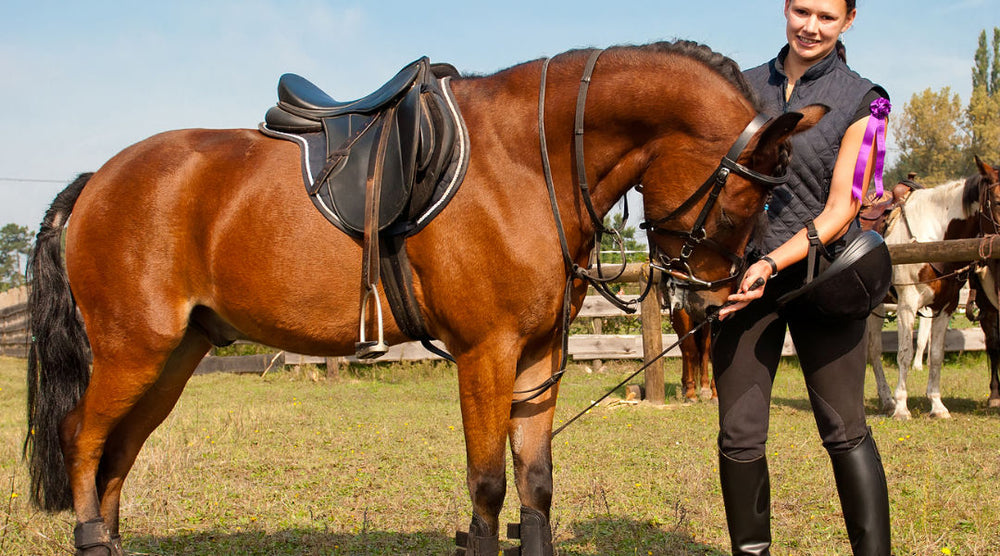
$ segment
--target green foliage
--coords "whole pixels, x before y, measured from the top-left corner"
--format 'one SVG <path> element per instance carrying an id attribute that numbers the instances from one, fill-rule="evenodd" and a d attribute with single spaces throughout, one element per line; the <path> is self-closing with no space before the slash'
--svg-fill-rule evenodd
<path id="1" fill-rule="evenodd" d="M 646 246 L 635 238 L 636 230 L 634 226 L 623 226 L 623 216 L 620 212 L 611 216 L 605 217 L 604 226 L 611 228 L 620 229 L 625 252 L 626 262 L 642 262 L 647 260 Z M 613 235 L 606 234 L 602 237 L 600 258 L 603 263 L 622 263 L 621 247 Z"/>
<path id="2" fill-rule="evenodd" d="M 967 126 L 970 133 L 970 150 L 972 154 L 978 155 L 990 164 L 1000 164 L 996 157 L 1000 156 L 1000 94 L 990 94 L 986 86 L 980 86 L 975 89 L 966 112 Z"/>
<path id="3" fill-rule="evenodd" d="M 951 93 L 949 87 L 936 92 L 929 88 L 919 93 L 914 94 L 892 126 L 898 138 L 898 144 L 902 153 L 889 177 L 897 178 L 909 172 L 916 172 L 920 179 L 928 184 L 940 183 L 971 171 L 972 163 L 971 158 L 967 156 L 968 138 L 960 126 L 964 118 L 959 96 Z"/>
<path id="4" fill-rule="evenodd" d="M 10 223 L 0 228 L 0 291 L 4 291 L 13 287 L 22 286 L 25 282 L 25 277 L 22 271 L 22 262 L 30 252 L 32 232 L 27 228 L 13 223 Z"/>
<path id="5" fill-rule="evenodd" d="M 963 110 L 958 96 L 947 87 L 937 91 L 928 89 L 913 95 L 900 114 L 894 117 L 893 128 L 901 153 L 893 167 L 887 170 L 885 178 L 888 183 L 893 183 L 914 171 L 921 182 L 931 185 L 962 177 L 974 172 L 973 154 L 992 164 L 1000 163 L 996 158 L 1000 155 L 1000 92 L 1000 27 L 993 27 L 992 44 L 988 44 L 986 29 L 980 33 L 971 71 L 973 92 L 968 104 Z"/>

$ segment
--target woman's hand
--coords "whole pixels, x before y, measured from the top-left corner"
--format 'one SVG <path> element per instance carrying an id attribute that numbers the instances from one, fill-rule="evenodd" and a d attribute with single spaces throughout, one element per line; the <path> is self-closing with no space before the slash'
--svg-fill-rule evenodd
<path id="1" fill-rule="evenodd" d="M 727 303 L 719 310 L 719 319 L 723 320 L 733 313 L 741 309 L 754 300 L 762 296 L 767 280 L 771 277 L 772 271 L 771 265 L 766 260 L 758 260 L 747 269 L 742 278 L 739 289 L 728 297 Z"/>

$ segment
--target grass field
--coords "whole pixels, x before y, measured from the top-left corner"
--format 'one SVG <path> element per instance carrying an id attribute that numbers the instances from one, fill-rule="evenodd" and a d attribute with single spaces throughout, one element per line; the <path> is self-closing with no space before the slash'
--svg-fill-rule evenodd
<path id="1" fill-rule="evenodd" d="M 148 441 L 127 483 L 122 510 L 125 547 L 135 555 L 451 554 L 455 529 L 466 529 L 471 513 L 465 486 L 464 446 L 454 370 L 449 366 L 423 364 L 355 368 L 338 380 L 325 380 L 315 368 L 255 376 L 213 375 L 193 378 L 175 410 Z M 552 515 L 558 555 L 727 554 L 728 545 L 714 449 L 717 409 L 710 403 L 685 404 L 675 400 L 678 362 L 667 364 L 667 406 L 658 408 L 614 402 L 599 406 L 557 437 L 554 448 L 556 490 Z M 868 385 L 870 423 L 881 450 L 889 483 L 895 554 L 1000 555 L 1000 413 L 985 408 L 988 380 L 984 355 L 968 354 L 949 357 L 941 386 L 953 419 L 937 422 L 926 417 L 930 406 L 921 396 L 927 374 L 910 375 L 912 421 L 898 422 L 877 416 L 873 383 Z M 773 401 L 768 454 L 772 471 L 774 553 L 779 554 L 850 554 L 828 461 L 819 442 L 799 370 L 790 359 L 780 368 Z M 0 507 L 0 554 L 71 554 L 72 514 L 41 514 L 26 502 L 27 474 L 20 457 L 24 428 L 24 361 L 0 358 L 0 482 L 10 495 Z M 637 367 L 623 362 L 592 373 L 574 365 L 563 382 L 557 420 L 567 419 Z M 503 524 L 517 520 L 517 496 L 511 491 L 501 519 Z M 887 372 L 894 383 L 894 365 L 887 359 Z"/>

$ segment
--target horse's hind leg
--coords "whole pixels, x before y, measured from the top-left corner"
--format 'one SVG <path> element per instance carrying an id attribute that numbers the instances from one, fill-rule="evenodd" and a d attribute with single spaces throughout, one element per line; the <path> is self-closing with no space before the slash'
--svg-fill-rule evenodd
<path id="1" fill-rule="evenodd" d="M 121 490 L 125 479 L 146 439 L 165 418 L 173 408 L 189 378 L 211 345 L 203 336 L 189 332 L 180 345 L 171 355 L 158 379 L 111 433 L 106 443 L 98 477 L 98 491 L 101 497 L 101 514 L 112 537 L 119 537 L 119 514 Z"/>
<path id="2" fill-rule="evenodd" d="M 868 361 L 872 368 L 876 383 L 876 387 L 882 413 L 890 415 L 895 407 L 895 401 L 891 390 L 888 385 L 882 364 L 883 345 L 882 340 L 882 330 L 884 318 L 877 313 L 884 313 L 884 305 L 869 315 L 867 323 Z"/>
<path id="3" fill-rule="evenodd" d="M 931 332 L 929 356 L 929 369 L 927 389 L 927 395 L 931 403 L 930 418 L 950 418 L 950 413 L 941 400 L 940 382 L 941 378 L 941 372 L 943 365 L 945 337 L 952 313 L 942 312 L 933 318 L 931 324 Z"/>
<path id="4" fill-rule="evenodd" d="M 998 376 L 998 366 L 1000 366 L 1000 319 L 1000 312 L 986 301 L 983 294 L 984 302 L 980 309 L 980 325 L 984 334 L 986 352 L 988 356 L 990 373 L 990 394 L 988 400 L 988 408 L 1000 408 L 1000 376 Z M 977 305 L 980 302 L 977 297 Z"/>
<path id="5" fill-rule="evenodd" d="M 136 342 L 123 341 L 113 347 L 99 342 L 100 335 L 95 335 L 93 366 L 89 385 L 79 404 L 66 416 L 61 425 L 61 439 L 77 522 L 74 534 L 78 556 L 116 556 L 123 554 L 118 536 L 118 498 L 123 478 L 146 437 L 136 432 L 150 426 L 147 408 L 136 409 L 139 403 L 158 397 L 148 392 L 161 378 L 168 355 L 139 348 Z"/>
<path id="6" fill-rule="evenodd" d="M 553 554 L 552 533 L 550 519 L 550 509 L 553 491 L 551 440 L 552 425 L 558 392 L 557 383 L 530 400 L 512 405 L 509 429 L 510 446 L 513 459 L 514 478 L 521 504 L 519 525 L 509 527 L 508 537 L 521 539 L 520 554 L 524 556 L 549 556 Z M 515 391 L 531 390 L 546 382 L 560 363 L 558 350 L 546 349 L 540 356 L 522 358 L 521 367 L 515 385 Z M 515 394 L 515 400 L 525 398 L 526 394 Z"/>
<path id="7" fill-rule="evenodd" d="M 711 365 L 710 361 L 711 345 L 711 336 L 710 332 L 707 328 L 703 328 L 696 334 L 699 348 L 702 388 L 700 394 L 701 399 L 706 400 L 713 400 L 717 402 L 717 393 L 715 384 L 710 372 Z"/>

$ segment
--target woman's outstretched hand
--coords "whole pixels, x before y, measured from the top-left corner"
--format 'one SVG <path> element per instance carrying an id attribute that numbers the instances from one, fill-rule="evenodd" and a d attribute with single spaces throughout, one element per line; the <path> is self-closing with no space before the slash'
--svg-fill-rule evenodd
<path id="1" fill-rule="evenodd" d="M 742 278 L 739 289 L 728 297 L 727 303 L 723 305 L 718 314 L 721 321 L 747 305 L 752 301 L 759 298 L 763 295 L 765 285 L 772 272 L 770 264 L 763 260 L 758 260 L 747 269 Z"/>

